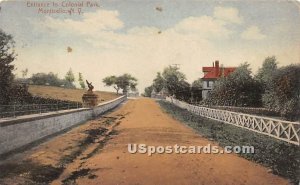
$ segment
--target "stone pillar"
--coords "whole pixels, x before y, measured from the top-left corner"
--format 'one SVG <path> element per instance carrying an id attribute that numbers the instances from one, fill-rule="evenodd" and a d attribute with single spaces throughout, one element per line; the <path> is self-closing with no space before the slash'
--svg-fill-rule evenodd
<path id="1" fill-rule="evenodd" d="M 87 92 L 83 94 L 82 99 L 83 103 L 83 107 L 88 108 L 92 108 L 96 106 L 97 106 L 98 102 L 98 95 L 95 94 L 91 91 L 87 91 Z"/>

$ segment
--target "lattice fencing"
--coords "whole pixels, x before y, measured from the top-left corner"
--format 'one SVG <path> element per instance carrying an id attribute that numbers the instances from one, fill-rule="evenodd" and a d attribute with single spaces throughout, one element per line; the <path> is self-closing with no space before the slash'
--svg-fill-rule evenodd
<path id="1" fill-rule="evenodd" d="M 293 144 L 300 145 L 299 139 L 300 135 L 300 122 L 292 122 L 276 119 L 248 114 L 241 113 L 224 110 L 215 109 L 204 107 L 197 106 L 186 103 L 173 98 L 168 97 L 166 100 L 181 108 L 186 109 L 190 112 L 195 114 L 201 116 L 233 125 L 256 132 L 262 134 L 267 135 L 274 138 L 288 142 Z"/>
<path id="2" fill-rule="evenodd" d="M 39 114 L 56 111 L 63 110 L 73 109 L 77 109 L 82 108 L 82 104 L 77 102 L 66 103 L 57 101 L 59 102 L 55 104 L 22 104 L 4 105 L 0 105 L 0 119 L 2 118 L 15 117 L 32 114 Z"/>

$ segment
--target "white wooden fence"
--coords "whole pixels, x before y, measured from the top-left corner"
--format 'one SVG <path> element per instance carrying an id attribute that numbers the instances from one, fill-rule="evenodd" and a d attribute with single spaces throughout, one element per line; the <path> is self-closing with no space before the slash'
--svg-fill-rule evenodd
<path id="1" fill-rule="evenodd" d="M 203 107 L 192 105 L 182 101 L 173 98 L 167 97 L 166 100 L 181 108 L 186 109 L 190 112 L 194 113 L 194 114 L 208 118 L 226 123 L 243 128 L 262 134 L 270 136 L 275 138 L 281 140 L 297 145 L 300 145 L 299 139 L 300 135 L 300 122 L 291 122 L 272 118 L 253 115 L 241 113 Z"/>

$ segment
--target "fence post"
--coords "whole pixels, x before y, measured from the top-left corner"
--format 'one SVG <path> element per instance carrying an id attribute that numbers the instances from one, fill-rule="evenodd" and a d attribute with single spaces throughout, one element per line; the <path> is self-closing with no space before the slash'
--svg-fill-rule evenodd
<path id="1" fill-rule="evenodd" d="M 57 99 L 56 108 L 57 113 L 58 111 L 58 101 Z"/>
<path id="2" fill-rule="evenodd" d="M 40 111 L 40 115 L 42 112 L 42 108 L 40 103 L 39 105 Z"/>

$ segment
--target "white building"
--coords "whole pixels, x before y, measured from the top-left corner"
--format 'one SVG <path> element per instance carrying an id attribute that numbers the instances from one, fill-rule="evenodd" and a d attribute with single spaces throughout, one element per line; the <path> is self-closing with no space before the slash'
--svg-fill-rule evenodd
<path id="1" fill-rule="evenodd" d="M 215 81 L 219 78 L 223 76 L 226 77 L 236 69 L 236 67 L 220 67 L 219 65 L 219 61 L 217 60 L 214 62 L 212 67 L 203 67 L 202 70 L 204 74 L 204 76 L 202 79 L 202 84 L 203 82 L 202 89 L 202 98 L 205 99 L 207 98 L 208 94 L 213 88 Z"/>

